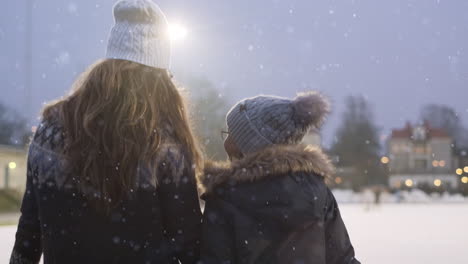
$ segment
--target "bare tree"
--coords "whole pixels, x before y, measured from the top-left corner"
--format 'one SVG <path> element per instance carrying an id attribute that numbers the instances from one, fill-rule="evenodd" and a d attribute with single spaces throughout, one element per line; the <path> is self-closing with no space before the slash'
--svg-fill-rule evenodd
<path id="1" fill-rule="evenodd" d="M 463 125 L 458 115 L 452 107 L 445 105 L 434 104 L 430 104 L 425 106 L 421 110 L 421 120 L 429 122 L 430 126 L 438 128 L 443 129 L 454 139 L 458 146 L 468 147 L 468 131 Z"/>
<path id="2" fill-rule="evenodd" d="M 9 108 L 5 104 L 0 103 L 0 144 L 5 145 L 17 145 L 19 146 L 27 144 L 30 133 L 27 127 L 27 123 L 25 119 L 15 111 Z"/>

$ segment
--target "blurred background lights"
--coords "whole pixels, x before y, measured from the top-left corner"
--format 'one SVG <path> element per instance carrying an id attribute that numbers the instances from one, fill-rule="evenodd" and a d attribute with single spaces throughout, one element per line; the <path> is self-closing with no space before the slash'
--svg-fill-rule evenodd
<path id="1" fill-rule="evenodd" d="M 11 169 L 15 169 L 17 166 L 18 165 L 14 162 L 9 162 L 8 167 Z"/>
<path id="2" fill-rule="evenodd" d="M 381 158 L 381 162 L 384 164 L 388 164 L 390 160 L 389 159 L 389 158 L 385 156 Z"/>
<path id="3" fill-rule="evenodd" d="M 461 178 L 461 182 L 465 184 L 467 184 L 468 182 L 468 177 L 466 176 L 465 176 Z"/>
<path id="4" fill-rule="evenodd" d="M 340 177 L 336 177 L 335 180 L 336 185 L 337 184 L 341 184 L 342 182 L 342 178 Z"/>
<path id="5" fill-rule="evenodd" d="M 467 173 L 468 173 L 468 166 L 465 166 L 464 168 L 464 172 Z"/>
<path id="6" fill-rule="evenodd" d="M 405 181 L 405 185 L 408 187 L 412 187 L 413 185 L 413 180 L 409 179 L 408 179 Z"/>
<path id="7" fill-rule="evenodd" d="M 456 171 L 457 176 L 458 175 L 462 175 L 463 174 L 463 170 L 460 168 L 459 167 Z"/>
<path id="8" fill-rule="evenodd" d="M 439 179 L 435 179 L 434 181 L 434 185 L 437 187 L 440 187 L 442 183 L 443 182 Z"/>

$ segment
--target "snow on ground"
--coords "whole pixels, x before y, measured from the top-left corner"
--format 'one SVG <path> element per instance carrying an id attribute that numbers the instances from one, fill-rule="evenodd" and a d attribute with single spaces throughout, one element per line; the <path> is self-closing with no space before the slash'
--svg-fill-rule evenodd
<path id="1" fill-rule="evenodd" d="M 14 242 L 16 229 L 16 226 L 0 226 L 0 238 L 1 236 L 0 243 L 0 263 L 8 263 L 8 262 Z"/>
<path id="2" fill-rule="evenodd" d="M 437 193 L 427 194 L 423 191 L 418 189 L 414 189 L 410 191 L 402 191 L 394 193 L 382 192 L 379 200 L 383 203 L 462 203 L 464 202 L 468 204 L 468 197 L 465 197 L 460 194 L 451 194 L 446 192 L 441 194 Z M 375 195 L 372 191 L 368 190 L 360 192 L 354 192 L 351 190 L 334 189 L 333 193 L 338 203 L 367 203 L 375 201 Z"/>
<path id="3" fill-rule="evenodd" d="M 342 216 L 347 227 L 358 258 L 362 263 L 377 264 L 392 264 L 396 263 L 405 264 L 437 264 L 441 263 L 460 264 L 468 264 L 468 255 L 466 251 L 468 244 L 468 204 L 464 203 L 456 204 L 385 204 L 378 207 L 372 207 L 362 204 L 344 204 L 340 206 Z"/>
<path id="4" fill-rule="evenodd" d="M 466 251 L 468 244 L 468 203 L 453 203 L 451 204 L 384 204 L 377 207 L 364 204 L 340 204 L 341 213 L 347 227 L 358 258 L 363 264 L 417 264 L 421 263 L 428 264 L 444 263 L 457 264 L 468 264 L 468 255 Z M 0 264 L 7 263 L 14 242 L 15 226 L 0 226 Z"/>

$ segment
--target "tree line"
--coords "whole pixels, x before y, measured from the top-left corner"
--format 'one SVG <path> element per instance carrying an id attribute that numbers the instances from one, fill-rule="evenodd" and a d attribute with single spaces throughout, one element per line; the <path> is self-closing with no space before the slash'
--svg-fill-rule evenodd
<path id="1" fill-rule="evenodd" d="M 341 168 L 351 168 L 351 187 L 356 190 L 364 186 L 386 184 L 388 173 L 380 161 L 384 148 L 380 136 L 381 128 L 375 123 L 372 104 L 361 95 L 350 95 L 345 100 L 345 109 L 341 117 L 341 123 L 337 129 L 332 143 L 328 151 L 336 165 Z M 229 96 L 221 95 L 215 85 L 205 78 L 189 77 L 181 82 L 188 94 L 188 99 L 194 127 L 208 159 L 222 160 L 226 159 L 221 132 L 225 127 L 225 116 L 230 107 L 234 102 L 229 100 Z M 464 127 L 454 108 L 446 105 L 430 104 L 422 107 L 420 115 L 420 121 L 427 121 L 432 127 L 444 129 L 455 141 L 455 150 L 461 148 L 468 148 L 468 129 Z M 27 125 L 26 119 L 15 111 L 0 102 L 0 144 L 5 145 L 24 146 L 28 143 L 31 132 Z"/>
<path id="2" fill-rule="evenodd" d="M 352 179 L 350 188 L 358 189 L 363 186 L 382 185 L 386 185 L 388 176 L 388 171 L 381 162 L 384 147 L 379 136 L 381 130 L 376 124 L 374 120 L 372 106 L 363 96 L 348 96 L 345 101 L 345 110 L 342 116 L 341 124 L 337 131 L 332 145 L 329 151 L 335 159 L 336 164 L 340 167 L 351 168 L 351 172 L 348 176 Z M 419 122 L 428 122 L 431 127 L 445 130 L 454 141 L 453 148 L 453 153 L 458 153 L 459 150 L 468 148 L 468 129 L 464 127 L 456 111 L 451 106 L 436 104 L 429 104 L 422 107 L 420 113 Z"/>

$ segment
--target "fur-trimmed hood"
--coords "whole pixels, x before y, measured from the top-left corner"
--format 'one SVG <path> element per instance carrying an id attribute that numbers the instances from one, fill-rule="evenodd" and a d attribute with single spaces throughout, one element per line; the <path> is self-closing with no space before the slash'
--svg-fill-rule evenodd
<path id="1" fill-rule="evenodd" d="M 223 184 L 229 181 L 234 183 L 247 182 L 251 182 L 271 177 L 279 176 L 291 173 L 303 172 L 316 174 L 326 178 L 330 177 L 334 172 L 334 168 L 326 154 L 319 148 L 311 145 L 297 144 L 299 145 L 276 145 L 248 155 L 242 159 L 231 162 L 206 162 L 205 167 L 204 174 L 199 177 L 198 180 L 202 193 L 210 193 L 215 187 Z"/>

